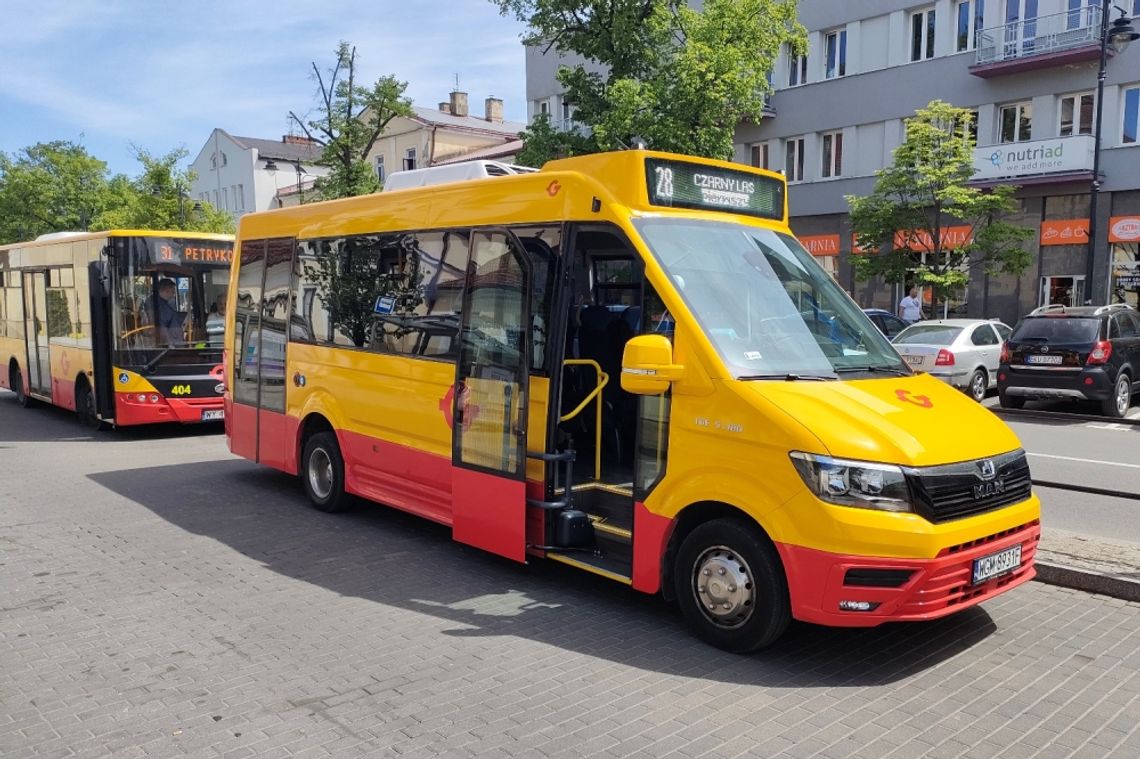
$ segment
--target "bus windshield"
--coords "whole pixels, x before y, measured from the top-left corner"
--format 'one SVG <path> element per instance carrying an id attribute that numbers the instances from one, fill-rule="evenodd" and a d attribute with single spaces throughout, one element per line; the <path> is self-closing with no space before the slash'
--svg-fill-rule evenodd
<path id="1" fill-rule="evenodd" d="M 115 238 L 111 253 L 115 300 L 113 310 L 116 363 L 125 366 L 151 366 L 161 363 L 195 364 L 218 364 L 224 338 L 225 296 L 234 245 L 227 241 L 150 237 Z"/>
<path id="2" fill-rule="evenodd" d="M 638 230 L 734 376 L 739 379 L 853 378 L 874 373 L 911 374 L 884 336 L 792 235 L 737 223 L 676 219 L 647 218 L 635 221 Z"/>

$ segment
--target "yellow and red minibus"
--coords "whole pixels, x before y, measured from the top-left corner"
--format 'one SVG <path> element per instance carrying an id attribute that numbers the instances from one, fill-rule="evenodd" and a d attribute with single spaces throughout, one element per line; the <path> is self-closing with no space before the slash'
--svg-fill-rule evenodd
<path id="1" fill-rule="evenodd" d="M 223 420 L 222 365 L 225 296 L 233 253 L 233 236 L 171 231 L 116 230 L 94 233 L 70 232 L 47 234 L 31 242 L 0 246 L 0 387 L 11 389 L 22 406 L 38 401 L 75 411 L 82 422 L 95 428 L 105 423 L 124 426 L 163 422 L 197 423 Z"/>
<path id="2" fill-rule="evenodd" d="M 913 373 L 859 308 L 789 232 L 785 180 L 778 174 L 727 162 L 635 150 L 554 160 L 539 171 L 442 183 L 243 216 L 231 278 L 227 329 L 226 430 L 232 452 L 298 476 L 316 508 L 337 512 L 359 496 L 449 525 L 454 539 L 520 562 L 541 556 L 676 601 L 700 638 L 731 651 L 751 651 L 776 641 L 792 618 L 839 627 L 934 619 L 980 603 L 1033 578 L 1040 512 L 1019 440 L 1000 419 L 935 378 Z"/>

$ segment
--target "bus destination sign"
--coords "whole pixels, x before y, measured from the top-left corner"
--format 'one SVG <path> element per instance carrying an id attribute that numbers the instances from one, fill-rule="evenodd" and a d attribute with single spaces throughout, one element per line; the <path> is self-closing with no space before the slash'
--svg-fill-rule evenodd
<path id="1" fill-rule="evenodd" d="M 769 219 L 782 220 L 784 211 L 783 183 L 778 179 L 741 171 L 679 161 L 647 158 L 646 167 L 648 196 L 651 205 L 746 214 Z"/>

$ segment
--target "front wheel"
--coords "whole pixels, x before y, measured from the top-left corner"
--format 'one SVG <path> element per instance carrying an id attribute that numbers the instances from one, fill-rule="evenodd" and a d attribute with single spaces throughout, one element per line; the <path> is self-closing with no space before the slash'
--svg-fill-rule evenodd
<path id="1" fill-rule="evenodd" d="M 712 645 L 734 653 L 747 653 L 770 645 L 784 633 L 791 620 L 789 594 L 783 568 L 774 547 L 758 530 L 733 519 L 717 519 L 698 526 L 684 540 L 677 554 L 674 570 L 675 591 L 681 610 L 699 638 Z"/>
<path id="2" fill-rule="evenodd" d="M 97 414 L 94 395 L 89 385 L 84 382 L 79 385 L 76 392 L 76 411 L 78 419 L 82 425 L 91 429 L 96 430 L 100 428 L 102 423 Z"/>
<path id="3" fill-rule="evenodd" d="M 1121 373 L 1117 380 L 1112 394 L 1102 402 L 1102 410 L 1105 415 L 1116 418 L 1121 418 L 1125 416 L 1131 403 L 1131 379 L 1126 373 Z"/>
<path id="4" fill-rule="evenodd" d="M 302 456 L 301 477 L 306 493 L 315 507 L 319 510 L 330 513 L 343 511 L 351 505 L 351 496 L 344 490 L 344 463 L 334 432 L 320 432 L 311 436 L 306 442 Z"/>
<path id="5" fill-rule="evenodd" d="M 971 376 L 967 387 L 967 391 L 971 398 L 980 403 L 984 401 L 988 387 L 987 377 L 985 371 L 979 368 L 975 370 Z"/>
<path id="6" fill-rule="evenodd" d="M 33 402 L 25 389 L 21 370 L 18 369 L 11 373 L 10 380 L 10 386 L 16 397 L 16 400 L 19 405 L 26 408 Z"/>

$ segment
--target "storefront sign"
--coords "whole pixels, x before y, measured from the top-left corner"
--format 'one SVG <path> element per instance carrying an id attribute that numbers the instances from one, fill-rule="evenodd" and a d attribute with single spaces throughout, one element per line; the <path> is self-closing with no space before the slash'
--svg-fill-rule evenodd
<path id="1" fill-rule="evenodd" d="M 1044 246 L 1065 245 L 1082 245 L 1088 243 L 1089 219 L 1071 219 L 1069 220 L 1049 220 L 1041 222 L 1040 237 L 1040 244 Z"/>
<path id="2" fill-rule="evenodd" d="M 1087 171 L 1092 170 L 1094 139 L 1089 135 L 1073 136 L 995 145 L 976 148 L 974 154 L 975 181 L 1001 178 Z"/>
<path id="3" fill-rule="evenodd" d="M 802 244 L 813 256 L 835 256 L 839 254 L 840 237 L 837 233 L 833 235 L 811 235 L 797 237 Z"/>
<path id="4" fill-rule="evenodd" d="M 926 230 L 900 230 L 895 233 L 894 248 L 907 248 L 914 251 L 933 251 L 935 246 L 930 232 Z M 940 233 L 942 249 L 953 248 L 972 242 L 972 227 L 968 225 L 942 227 Z"/>
<path id="5" fill-rule="evenodd" d="M 1109 229 L 1109 242 L 1140 242 L 1140 216 L 1119 216 L 1110 218 Z"/>
<path id="6" fill-rule="evenodd" d="M 877 248 L 865 248 L 860 246 L 856 234 L 852 232 L 851 241 L 851 250 L 853 254 L 864 254 L 877 252 Z"/>

